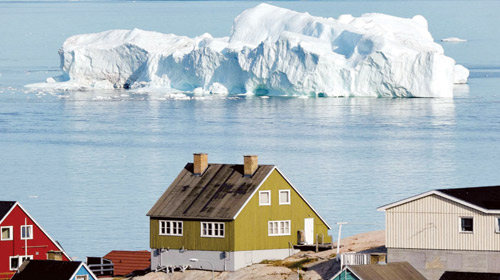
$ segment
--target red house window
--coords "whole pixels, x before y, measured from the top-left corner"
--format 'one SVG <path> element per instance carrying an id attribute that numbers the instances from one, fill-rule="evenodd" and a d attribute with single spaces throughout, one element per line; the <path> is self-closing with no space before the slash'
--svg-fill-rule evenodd
<path id="1" fill-rule="evenodd" d="M 10 257 L 10 270 L 17 270 L 22 264 L 25 260 L 32 260 L 33 258 L 33 256 L 31 255 L 27 256 L 14 256 Z"/>
<path id="2" fill-rule="evenodd" d="M 25 225 L 21 226 L 21 239 L 24 240 L 33 239 L 33 225 Z"/>
<path id="3" fill-rule="evenodd" d="M 4 226 L 6 227 L 1 227 L 0 232 L 1 230 L 1 233 L 0 240 L 5 241 L 9 240 L 13 240 L 13 227 L 11 226 Z"/>

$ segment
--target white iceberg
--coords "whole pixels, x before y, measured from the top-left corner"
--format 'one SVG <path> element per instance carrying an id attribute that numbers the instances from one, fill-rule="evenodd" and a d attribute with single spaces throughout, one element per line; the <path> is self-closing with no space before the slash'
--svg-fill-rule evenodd
<path id="1" fill-rule="evenodd" d="M 63 74 L 47 83 L 32 84 L 27 86 L 45 89 L 73 90 L 121 88 L 137 89 L 146 88 L 217 94 L 295 95 L 312 96 L 452 97 L 454 81 L 464 82 L 467 78 L 462 68 L 457 68 L 454 60 L 444 55 L 443 48 L 433 40 L 424 17 L 418 16 L 408 19 L 373 13 L 356 18 L 350 15 L 342 15 L 338 19 L 317 17 L 266 4 L 261 4 L 245 11 L 235 19 L 230 37 L 214 38 L 208 33 L 194 38 L 140 30 L 114 30 L 98 33 L 72 36 L 65 41 L 59 52 Z"/>
<path id="2" fill-rule="evenodd" d="M 455 37 L 451 37 L 447 38 L 441 39 L 442 42 L 466 42 L 467 40 Z"/>
<path id="3" fill-rule="evenodd" d="M 458 64 L 456 65 L 455 66 L 454 79 L 454 83 L 457 84 L 466 84 L 468 76 L 469 76 L 469 70 L 463 66 Z"/>

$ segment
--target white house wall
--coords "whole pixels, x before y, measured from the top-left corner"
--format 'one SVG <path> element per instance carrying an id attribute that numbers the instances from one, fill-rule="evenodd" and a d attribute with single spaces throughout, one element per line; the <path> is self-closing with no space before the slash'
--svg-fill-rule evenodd
<path id="1" fill-rule="evenodd" d="M 491 251 L 500 251 L 500 234 L 496 232 L 496 220 L 500 215 L 486 214 L 458 203 L 436 195 L 430 195 L 386 210 L 386 243 L 388 248 L 440 249 L 449 250 L 468 250 Z M 473 217 L 473 233 L 462 233 L 459 231 L 460 221 L 460 217 Z"/>

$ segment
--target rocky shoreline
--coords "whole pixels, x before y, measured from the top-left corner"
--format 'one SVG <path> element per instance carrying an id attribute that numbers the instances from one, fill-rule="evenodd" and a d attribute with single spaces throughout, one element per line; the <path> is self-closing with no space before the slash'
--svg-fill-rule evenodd
<path id="1" fill-rule="evenodd" d="M 339 265 L 336 259 L 336 249 L 316 253 L 311 251 L 302 251 L 282 261 L 271 261 L 264 263 L 252 265 L 233 272 L 214 272 L 214 279 L 221 280 L 232 280 L 240 279 L 244 280 L 259 279 L 268 279 L 272 280 L 285 279 L 302 279 L 306 280 L 319 279 L 328 279 L 333 276 L 339 269 Z M 353 236 L 347 237 L 341 240 L 341 244 L 340 253 L 351 252 L 359 252 L 371 250 L 385 250 L 385 231 L 381 230 L 358 234 Z M 128 280 L 187 280 L 210 279 L 212 276 L 210 271 L 188 270 L 184 272 L 176 272 L 168 274 L 161 272 L 152 272 L 144 276 L 128 278 Z M 336 247 L 336 241 L 333 246 Z"/>

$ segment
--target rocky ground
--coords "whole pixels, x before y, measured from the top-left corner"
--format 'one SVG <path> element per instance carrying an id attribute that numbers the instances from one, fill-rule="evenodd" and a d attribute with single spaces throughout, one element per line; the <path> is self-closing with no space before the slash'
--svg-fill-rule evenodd
<path id="1" fill-rule="evenodd" d="M 328 279 L 334 275 L 339 269 L 339 265 L 335 259 L 336 249 L 316 253 L 308 251 L 306 252 L 302 251 L 282 261 L 271 262 L 267 264 L 255 264 L 239 270 L 235 272 L 214 272 L 214 279 L 221 280 L 234 280 L 239 279 L 243 280 L 260 279 L 280 280 L 283 279 L 302 279 L 306 280 L 319 279 Z M 385 231 L 373 231 L 352 236 L 341 240 L 341 253 L 348 252 L 359 252 L 368 250 L 379 249 L 385 245 Z M 168 274 L 162 272 L 150 273 L 144 276 L 130 278 L 129 280 L 188 280 L 211 279 L 212 275 L 211 271 L 189 270 L 183 272 L 176 272 Z M 335 248 L 337 243 L 334 243 Z"/>

